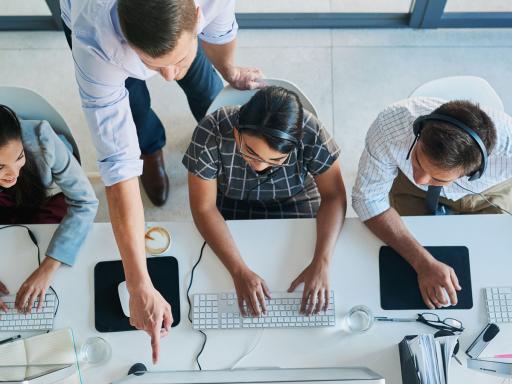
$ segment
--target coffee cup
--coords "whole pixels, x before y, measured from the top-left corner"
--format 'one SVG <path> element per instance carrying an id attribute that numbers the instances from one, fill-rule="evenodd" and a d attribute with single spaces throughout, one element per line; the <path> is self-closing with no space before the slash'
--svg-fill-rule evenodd
<path id="1" fill-rule="evenodd" d="M 155 226 L 147 229 L 145 235 L 145 245 L 146 251 L 150 254 L 155 255 L 159 255 L 163 254 L 169 250 L 172 242 L 170 233 L 164 228 L 159 226 Z"/>

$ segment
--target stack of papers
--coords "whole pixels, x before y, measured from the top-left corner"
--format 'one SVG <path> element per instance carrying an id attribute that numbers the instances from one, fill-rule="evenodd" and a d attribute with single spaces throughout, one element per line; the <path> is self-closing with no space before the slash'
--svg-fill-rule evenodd
<path id="1" fill-rule="evenodd" d="M 407 341 L 409 347 L 414 360 L 418 376 L 422 384 L 448 384 L 448 374 L 450 366 L 450 362 L 457 342 L 457 336 L 445 336 L 436 338 L 431 334 L 419 335 Z"/>

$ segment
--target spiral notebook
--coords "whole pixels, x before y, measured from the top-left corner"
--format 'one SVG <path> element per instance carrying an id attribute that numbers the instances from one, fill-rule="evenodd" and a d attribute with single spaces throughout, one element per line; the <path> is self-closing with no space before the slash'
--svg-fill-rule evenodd
<path id="1" fill-rule="evenodd" d="M 46 367 L 68 366 L 71 365 L 75 368 L 71 370 L 72 374 L 62 380 L 57 381 L 58 384 L 80 384 L 81 382 L 78 368 L 72 331 L 67 328 L 35 336 L 10 342 L 0 345 L 0 383 L 5 382 L 21 382 L 28 377 L 33 377 L 42 373 Z"/>

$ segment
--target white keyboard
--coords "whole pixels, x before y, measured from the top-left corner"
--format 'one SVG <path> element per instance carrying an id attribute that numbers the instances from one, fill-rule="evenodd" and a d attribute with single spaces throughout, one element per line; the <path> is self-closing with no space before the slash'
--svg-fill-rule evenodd
<path id="1" fill-rule="evenodd" d="M 48 292 L 45 296 L 45 300 L 40 311 L 37 311 L 37 299 L 34 304 L 31 313 L 26 314 L 20 313 L 15 309 L 15 296 L 2 296 L 1 299 L 8 307 L 8 312 L 6 313 L 0 310 L 0 331 L 20 331 L 43 330 L 51 330 L 53 327 L 55 312 L 58 304 L 58 300 L 53 292 Z"/>
<path id="2" fill-rule="evenodd" d="M 299 313 L 301 304 L 302 292 L 277 292 L 271 294 L 272 299 L 266 299 L 267 314 L 259 317 L 243 317 L 239 311 L 237 298 L 235 293 L 204 294 L 193 294 L 193 329 L 230 329 L 253 328 L 287 328 L 310 327 L 327 327 L 335 325 L 334 294 L 331 290 L 328 311 L 322 311 L 316 315 L 307 316 Z"/>
<path id="3" fill-rule="evenodd" d="M 512 287 L 492 287 L 488 288 L 485 288 L 486 302 L 487 311 L 490 323 L 508 323 L 512 322 Z"/>

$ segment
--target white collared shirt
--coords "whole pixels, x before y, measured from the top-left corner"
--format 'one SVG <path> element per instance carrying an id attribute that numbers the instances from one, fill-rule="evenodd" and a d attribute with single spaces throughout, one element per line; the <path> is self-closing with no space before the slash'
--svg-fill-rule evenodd
<path id="1" fill-rule="evenodd" d="M 146 80 L 158 73 L 147 68 L 124 38 L 119 23 L 116 4 L 118 0 L 60 0 L 62 19 L 72 32 L 73 57 L 75 66 L 75 73 L 84 112 L 97 153 L 97 162 L 101 176 L 105 185 L 109 186 L 130 178 L 138 176 L 142 173 L 142 163 L 137 135 L 130 108 L 128 94 L 124 82 L 129 77 Z M 234 8 L 235 0 L 194 0 L 200 11 L 200 18 L 198 28 L 198 37 L 205 42 L 219 45 L 228 43 L 235 39 L 238 27 L 236 22 Z"/>
<path id="2" fill-rule="evenodd" d="M 435 98 L 420 97 L 402 100 L 388 107 L 381 112 L 371 126 L 366 136 L 365 145 L 359 164 L 358 173 L 352 195 L 353 207 L 361 220 L 365 221 L 380 214 L 390 208 L 389 193 L 399 170 L 403 172 L 408 179 L 419 188 L 426 191 L 428 186 L 418 185 L 414 182 L 411 161 L 406 159 L 409 150 L 414 140 L 413 123 L 416 118 L 430 113 L 447 101 Z M 506 113 L 481 106 L 482 110 L 487 113 L 495 125 L 497 132 L 497 142 L 488 159 L 487 169 L 480 179 L 471 181 L 466 176 L 456 180 L 458 184 L 476 193 L 482 192 L 500 183 L 512 178 L 512 118 Z M 443 188 L 442 196 L 454 201 L 471 194 L 454 183 Z"/>

